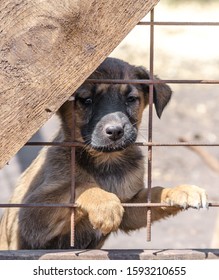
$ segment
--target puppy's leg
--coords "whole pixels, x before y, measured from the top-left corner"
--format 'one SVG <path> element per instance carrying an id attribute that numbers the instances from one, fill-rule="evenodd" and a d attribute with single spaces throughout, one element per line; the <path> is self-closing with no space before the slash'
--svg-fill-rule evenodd
<path id="1" fill-rule="evenodd" d="M 151 201 L 154 203 L 167 203 L 173 207 L 151 207 L 152 215 L 152 222 L 165 218 L 172 215 L 175 215 L 179 212 L 190 207 L 199 209 L 200 207 L 206 208 L 208 207 L 207 196 L 205 190 L 193 185 L 181 185 L 174 188 L 168 188 L 156 187 L 152 188 Z M 135 230 L 146 226 L 147 222 L 146 207 L 134 207 L 136 208 L 127 207 L 125 210 L 120 228 L 121 229 L 127 232 L 131 230 Z M 145 203 L 147 195 L 148 189 L 142 189 L 129 203 Z"/>
<path id="2" fill-rule="evenodd" d="M 0 250 L 8 250 L 12 248 L 17 249 L 18 249 L 17 238 L 16 234 L 13 233 L 17 231 L 17 224 L 16 217 L 17 219 L 16 213 L 17 211 L 13 208 L 7 208 L 9 209 L 5 209 L 4 213 L 0 221 Z M 10 232 L 10 236 L 9 234 Z"/>
<path id="3" fill-rule="evenodd" d="M 71 211 L 70 208 L 36 207 L 38 208 L 21 208 L 18 213 L 18 231 L 17 233 L 19 241 L 19 249 L 46 249 L 54 246 L 54 248 L 59 248 L 58 245 L 53 243 L 54 239 L 60 236 L 63 236 L 69 232 L 70 218 Z M 25 197 L 22 203 L 33 204 L 38 203 L 47 204 L 51 204 L 68 203 L 70 199 L 70 189 L 68 185 L 42 184 L 36 189 Z"/>
<path id="4" fill-rule="evenodd" d="M 69 233 L 70 227 L 70 216 L 71 210 L 68 208 L 24 208 L 19 211 L 19 226 L 18 233 L 20 241 L 19 249 L 30 249 L 39 248 L 43 249 L 52 247 L 59 248 L 59 243 L 58 239 Z M 75 221 L 76 226 L 83 218 L 88 218 L 93 227 L 100 230 L 105 235 L 112 231 L 117 230 L 121 222 L 124 210 L 119 199 L 113 194 L 105 191 L 94 185 L 86 185 L 86 187 L 78 186 L 76 189 L 76 202 L 78 206 L 76 210 Z M 42 185 L 25 199 L 24 203 L 65 203 L 69 201 L 70 195 L 69 186 L 59 186 L 59 187 Z"/>
<path id="5" fill-rule="evenodd" d="M 97 186 L 93 185 L 79 188 L 80 194 L 77 194 L 78 198 L 76 200 L 77 204 L 81 210 L 87 213 L 89 220 L 93 227 L 93 228 L 98 229 L 105 235 L 113 231 L 117 230 L 121 222 L 123 216 L 124 210 L 119 199 L 115 194 L 107 192 L 103 190 Z"/>

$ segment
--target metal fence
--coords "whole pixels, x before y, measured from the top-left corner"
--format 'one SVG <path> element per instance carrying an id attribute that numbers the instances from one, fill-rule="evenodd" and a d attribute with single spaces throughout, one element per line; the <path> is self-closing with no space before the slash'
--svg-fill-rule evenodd
<path id="1" fill-rule="evenodd" d="M 150 59 L 149 63 L 150 75 L 150 79 L 146 80 L 108 80 L 110 79 L 86 80 L 93 83 L 118 84 L 149 84 L 149 101 L 148 134 L 148 142 L 137 142 L 136 145 L 146 147 L 148 151 L 148 160 L 147 181 L 148 193 L 147 202 L 135 204 L 131 203 L 123 203 L 123 207 L 145 207 L 147 210 L 147 240 L 151 241 L 151 207 L 160 207 L 167 206 L 169 205 L 158 203 L 152 203 L 151 198 L 152 176 L 153 172 L 152 168 L 153 154 L 153 147 L 158 146 L 214 146 L 218 147 L 219 143 L 189 143 L 185 142 L 171 143 L 161 143 L 153 142 L 153 90 L 154 84 L 160 83 L 177 84 L 219 84 L 219 80 L 206 80 L 202 79 L 190 80 L 158 80 L 154 78 L 154 42 L 155 26 L 180 26 L 178 25 L 186 26 L 219 26 L 219 22 L 158 22 L 154 21 L 154 10 L 151 10 L 150 15 L 150 21 L 146 22 L 141 22 L 137 23 L 144 28 L 144 26 L 150 26 Z M 0 204 L 0 208 L 19 207 L 66 207 L 71 208 L 71 223 L 69 226 L 71 229 L 71 238 L 70 243 L 71 247 L 74 247 L 75 231 L 75 209 L 77 206 L 75 202 L 75 150 L 77 146 L 83 146 L 83 143 L 75 142 L 75 137 L 74 124 L 72 128 L 71 142 L 66 142 L 62 143 L 58 142 L 30 142 L 26 143 L 26 146 L 56 146 L 71 147 L 71 198 L 70 203 L 62 204 L 22 204 Z M 69 100 L 72 104 L 72 123 L 75 124 L 75 108 L 74 95 Z M 210 202 L 209 207 L 219 207 L 219 203 Z"/>

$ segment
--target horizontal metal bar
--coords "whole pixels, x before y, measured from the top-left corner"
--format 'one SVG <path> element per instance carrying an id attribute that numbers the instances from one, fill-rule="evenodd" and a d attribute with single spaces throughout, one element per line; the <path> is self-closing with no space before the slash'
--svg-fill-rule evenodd
<path id="1" fill-rule="evenodd" d="M 0 204 L 0 208 L 73 208 L 78 206 L 76 204 L 68 203 L 62 204 L 64 203 L 57 204 L 59 203 L 19 203 L 21 204 L 13 203 L 7 203 L 3 204 Z"/>
<path id="2" fill-rule="evenodd" d="M 123 207 L 175 207 L 170 205 L 168 205 L 170 204 L 162 203 L 122 203 Z M 207 205 L 210 207 L 219 207 L 219 203 L 215 202 L 211 202 Z"/>
<path id="3" fill-rule="evenodd" d="M 183 146 L 201 146 L 218 147 L 219 145 L 219 143 L 197 143 L 185 142 L 169 143 L 158 143 L 152 142 L 154 143 L 146 142 L 136 142 L 135 145 L 140 146 L 147 146 L 164 147 L 173 147 L 180 146 L 178 147 Z"/>
<path id="4" fill-rule="evenodd" d="M 168 26 L 219 26 L 219 22 L 170 22 L 160 21 L 150 22 L 142 21 L 137 24 L 139 25 L 149 26 L 151 25 Z"/>
<path id="5" fill-rule="evenodd" d="M 160 143 L 152 142 L 154 143 L 146 142 L 136 142 L 135 145 L 140 146 L 148 146 L 165 147 L 165 146 L 169 147 L 174 146 L 172 147 L 179 146 L 204 146 L 215 147 L 219 146 L 219 143 L 200 143 L 194 142 L 196 143 L 189 142 L 185 142 L 167 143 Z M 70 147 L 75 146 L 82 147 L 86 144 L 85 143 L 79 142 L 28 142 L 24 145 L 27 146 L 57 146 Z"/>
<path id="6" fill-rule="evenodd" d="M 84 143 L 80 142 L 72 141 L 74 142 L 28 142 L 23 146 L 55 146 L 72 147 L 81 147 L 85 145 Z"/>
<path id="7" fill-rule="evenodd" d="M 173 84 L 219 84 L 219 80 L 212 80 L 200 79 L 190 80 L 186 79 L 182 80 L 171 79 L 161 80 L 153 79 L 155 80 L 150 79 L 146 80 L 148 79 L 88 79 L 84 82 L 95 83 L 114 84 L 162 84 L 166 83 Z"/>
<path id="8" fill-rule="evenodd" d="M 11 203 L 1 203 L 0 206 L 0 208 L 76 208 L 78 207 L 76 203 L 66 203 L 62 204 L 54 203 L 49 204 L 47 203 L 25 203 L 21 204 Z M 135 207 L 133 208 L 140 207 L 174 207 L 170 205 L 165 203 L 122 203 L 122 206 L 125 207 Z M 219 202 L 210 202 L 209 205 L 209 207 L 219 207 Z"/>

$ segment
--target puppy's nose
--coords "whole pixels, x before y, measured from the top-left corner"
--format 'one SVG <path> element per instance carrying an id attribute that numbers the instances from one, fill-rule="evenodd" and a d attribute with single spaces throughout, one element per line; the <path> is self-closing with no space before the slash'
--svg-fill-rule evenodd
<path id="1" fill-rule="evenodd" d="M 114 141 L 119 140 L 124 134 L 124 130 L 122 126 L 116 125 L 114 126 L 108 126 L 106 129 L 106 133 L 109 139 L 113 140 Z"/>

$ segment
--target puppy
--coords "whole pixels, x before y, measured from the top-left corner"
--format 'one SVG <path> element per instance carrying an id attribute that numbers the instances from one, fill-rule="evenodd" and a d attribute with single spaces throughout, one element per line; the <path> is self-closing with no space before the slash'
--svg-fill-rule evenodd
<path id="1" fill-rule="evenodd" d="M 100 248 L 110 233 L 119 229 L 126 232 L 138 229 L 146 226 L 146 208 L 140 207 L 134 208 L 128 207 L 124 209 L 121 203 L 143 203 L 147 201 L 147 190 L 144 186 L 144 160 L 140 149 L 134 145 L 144 109 L 148 105 L 149 91 L 148 85 L 107 84 L 86 82 L 74 93 L 75 99 L 75 140 L 85 143 L 83 147 L 76 147 L 76 181 L 75 199 L 77 206 L 75 213 L 75 248 L 81 249 L 92 248 Z M 1 221 L 0 232 L 0 249 L 63 249 L 70 248 L 70 208 L 44 208 L 10 208 L 6 210 Z M 71 151 L 69 147 L 52 146 L 43 148 L 39 155 L 21 177 L 10 203 L 69 203 L 71 195 L 70 187 L 71 183 Z M 168 203 L 174 207 L 152 207 L 152 222 L 176 214 L 183 209 L 190 207 L 198 208 L 207 206 L 207 198 L 204 190 L 195 186 L 182 185 L 174 188 L 153 187 L 151 194 L 152 202 Z M 97 79 L 149 79 L 149 74 L 147 70 L 141 67 L 136 67 L 118 59 L 107 58 L 90 77 Z M 61 122 L 61 127 L 54 141 L 58 142 L 71 141 L 72 127 L 72 102 L 68 101 L 61 106 L 58 112 Z M 165 84 L 154 84 L 154 105 L 159 118 L 171 97 L 171 89 Z"/>

